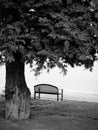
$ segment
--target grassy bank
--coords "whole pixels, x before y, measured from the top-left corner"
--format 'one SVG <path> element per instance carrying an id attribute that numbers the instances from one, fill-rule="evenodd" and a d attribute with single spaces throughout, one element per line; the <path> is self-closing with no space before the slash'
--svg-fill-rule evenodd
<path id="1" fill-rule="evenodd" d="M 82 102 L 76 101 L 66 100 L 62 102 L 49 101 L 45 100 L 31 100 L 31 109 L 30 120 L 20 121 L 13 120 L 15 121 L 9 120 L 5 120 L 4 117 L 4 103 L 2 104 L 1 102 L 0 107 L 0 130 L 98 130 L 98 103 Z"/>

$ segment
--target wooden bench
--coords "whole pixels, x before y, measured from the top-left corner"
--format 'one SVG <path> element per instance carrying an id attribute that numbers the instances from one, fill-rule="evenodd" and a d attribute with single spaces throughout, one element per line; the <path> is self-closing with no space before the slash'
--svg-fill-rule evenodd
<path id="1" fill-rule="evenodd" d="M 50 94 L 57 95 L 57 101 L 61 100 L 62 102 L 63 100 L 63 89 L 57 89 L 59 88 L 49 84 L 37 84 L 39 85 L 35 85 L 34 88 L 34 99 L 38 99 L 37 98 L 36 94 L 38 94 L 38 98 L 40 99 L 40 94 Z"/>

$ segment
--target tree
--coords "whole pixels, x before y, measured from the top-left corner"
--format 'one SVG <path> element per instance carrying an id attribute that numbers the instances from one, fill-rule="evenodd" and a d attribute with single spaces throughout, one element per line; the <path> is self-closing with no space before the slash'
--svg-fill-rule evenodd
<path id="1" fill-rule="evenodd" d="M 97 60 L 98 48 L 98 4 L 97 0 L 20 0 L 14 1 L 16 0 L 0 0 L 0 64 L 5 64 L 6 68 L 6 81 L 5 88 L 6 110 L 6 118 L 23 119 L 28 119 L 30 112 L 30 92 L 26 84 L 25 79 L 24 73 L 25 65 L 29 63 L 32 68 L 34 63 L 36 63 L 36 69 L 34 69 L 36 75 L 39 74 L 42 69 L 47 69 L 47 71 L 56 66 L 58 66 L 65 74 L 67 71 L 67 65 L 73 66 L 71 67 L 84 65 L 85 68 L 92 70 L 93 64 Z"/>

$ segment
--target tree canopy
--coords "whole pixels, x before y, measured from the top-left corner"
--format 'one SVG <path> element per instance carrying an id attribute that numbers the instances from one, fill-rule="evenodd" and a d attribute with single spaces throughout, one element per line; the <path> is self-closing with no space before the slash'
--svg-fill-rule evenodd
<path id="1" fill-rule="evenodd" d="M 57 66 L 62 69 L 65 74 L 68 66 L 66 65 L 71 65 L 73 68 L 75 65 L 79 66 L 84 65 L 85 68 L 92 70 L 93 64 L 97 60 L 98 48 L 98 4 L 97 0 L 0 0 L 0 64 L 8 62 L 13 62 L 16 55 L 20 56 L 22 62 L 29 63 L 32 67 L 34 60 L 37 64 L 36 73 L 38 74 L 40 70 L 44 68 L 48 70 L 53 67 Z"/>

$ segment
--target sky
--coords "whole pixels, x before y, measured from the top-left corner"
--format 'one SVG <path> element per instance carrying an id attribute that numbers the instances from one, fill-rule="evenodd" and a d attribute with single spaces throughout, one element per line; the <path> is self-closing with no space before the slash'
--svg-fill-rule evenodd
<path id="1" fill-rule="evenodd" d="M 30 66 L 26 66 L 25 71 L 25 76 L 27 84 L 31 91 L 31 92 L 33 96 L 34 90 L 34 85 L 38 84 L 42 84 L 44 83 L 54 85 L 58 87 L 59 88 L 64 90 L 64 93 L 69 94 L 71 97 L 71 93 L 72 91 L 74 96 L 75 95 L 79 93 L 82 93 L 87 94 L 87 93 L 92 94 L 98 94 L 98 66 L 98 62 L 95 62 L 93 70 L 93 72 L 91 72 L 88 70 L 84 69 L 84 67 L 76 67 L 74 68 L 68 67 L 68 71 L 66 75 L 64 77 L 63 75 L 58 68 L 55 68 L 53 69 L 48 73 L 45 71 L 42 72 L 42 74 L 36 77 L 33 72 L 31 68 L 28 67 Z M 5 66 L 1 66 L 0 69 L 0 92 L 1 94 L 4 89 L 5 82 Z M 77 95 L 79 96 L 81 94 Z"/>
<path id="2" fill-rule="evenodd" d="M 29 68 L 28 65 L 25 72 L 26 76 L 26 80 L 28 84 L 28 87 L 29 85 L 32 91 L 33 89 L 33 85 L 42 83 L 46 83 L 54 85 L 60 88 L 62 88 L 69 91 L 71 90 L 72 91 L 91 92 L 89 93 L 98 93 L 98 83 L 97 79 L 98 75 L 98 62 L 96 62 L 94 67 L 93 72 L 89 72 L 91 71 L 85 69 L 82 67 L 76 67 L 74 68 L 68 67 L 68 71 L 66 75 L 64 77 L 63 75 L 58 68 L 56 68 L 52 70 L 48 73 L 45 71 L 39 76 L 38 77 L 34 77 L 34 75 L 32 72 L 31 73 Z"/>

